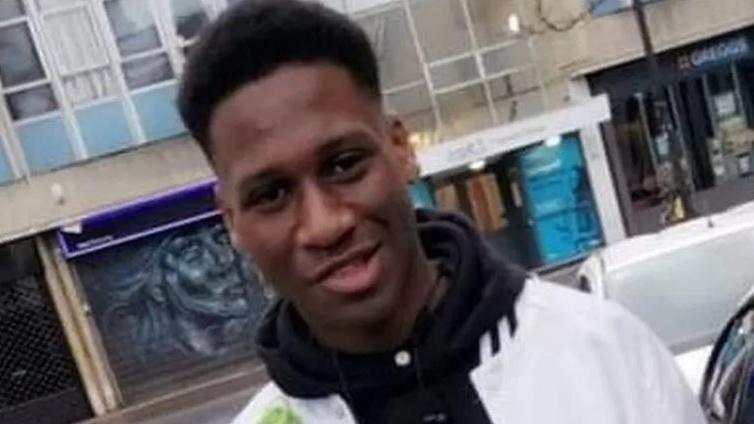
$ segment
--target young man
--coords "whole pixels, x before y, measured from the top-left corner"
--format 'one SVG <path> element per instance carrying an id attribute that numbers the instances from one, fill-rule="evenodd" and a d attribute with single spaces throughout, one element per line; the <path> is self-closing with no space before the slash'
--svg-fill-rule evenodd
<path id="1" fill-rule="evenodd" d="M 425 423 L 702 424 L 701 411 L 676 370 L 671 356 L 643 325 L 614 305 L 532 279 L 502 260 L 464 219 L 444 212 L 413 211 L 406 188 L 415 171 L 405 129 L 383 113 L 376 59 L 363 32 L 346 18 L 317 5 L 290 0 L 243 1 L 220 17 L 203 35 L 187 66 L 180 96 L 181 115 L 214 166 L 219 180 L 218 199 L 235 246 L 253 257 L 281 299 L 267 315 L 256 341 L 272 380 L 237 418 L 238 423 Z"/>

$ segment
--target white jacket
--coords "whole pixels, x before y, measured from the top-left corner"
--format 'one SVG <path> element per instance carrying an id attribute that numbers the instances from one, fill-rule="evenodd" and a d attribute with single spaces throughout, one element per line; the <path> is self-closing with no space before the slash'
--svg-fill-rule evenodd
<path id="1" fill-rule="evenodd" d="M 517 302 L 518 327 L 512 340 L 509 334 L 507 321 L 503 320 L 498 328 L 502 347 L 493 356 L 489 334 L 480 339 L 482 356 L 480 365 L 471 372 L 471 379 L 492 422 L 498 424 L 705 424 L 700 407 L 677 369 L 672 356 L 648 328 L 616 304 L 594 298 L 569 289 L 530 279 Z M 298 417 L 300 421 L 291 420 L 269 421 L 277 423 L 330 424 L 357 424 L 344 400 L 337 395 L 311 401 L 287 397 L 274 383 L 269 383 L 252 401 L 235 420 L 233 424 L 261 424 L 263 419 L 278 414 Z"/>

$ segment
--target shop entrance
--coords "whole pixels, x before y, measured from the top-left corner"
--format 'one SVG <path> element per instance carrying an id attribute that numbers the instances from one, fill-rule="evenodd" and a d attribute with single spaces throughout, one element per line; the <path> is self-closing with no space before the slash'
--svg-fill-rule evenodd
<path id="1" fill-rule="evenodd" d="M 579 135 L 571 134 L 517 150 L 472 166 L 475 170 L 469 170 L 435 181 L 438 188 L 436 196 L 439 208 L 459 211 L 473 220 L 493 246 L 507 259 L 529 269 L 547 268 L 567 263 L 589 253 L 603 243 L 603 236 L 586 170 Z"/>

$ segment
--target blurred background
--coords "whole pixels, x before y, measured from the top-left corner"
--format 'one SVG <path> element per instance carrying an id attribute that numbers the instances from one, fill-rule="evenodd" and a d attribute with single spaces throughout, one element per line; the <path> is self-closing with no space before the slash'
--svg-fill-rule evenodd
<path id="1" fill-rule="evenodd" d="M 226 422 L 265 379 L 254 354 L 252 334 L 270 297 L 252 260 L 233 252 L 214 205 L 212 171 L 180 122 L 174 102 L 185 59 L 201 30 L 236 0 L 0 0 L 0 423 L 66 423 L 99 418 L 104 422 Z M 574 286 L 581 262 L 604 247 L 754 200 L 754 3 L 750 0 L 665 0 L 635 3 L 631 0 L 328 0 L 323 3 L 351 16 L 369 35 L 379 60 L 385 108 L 405 119 L 422 175 L 410 189 L 416 206 L 460 211 L 474 221 L 497 250 L 526 269 Z"/>

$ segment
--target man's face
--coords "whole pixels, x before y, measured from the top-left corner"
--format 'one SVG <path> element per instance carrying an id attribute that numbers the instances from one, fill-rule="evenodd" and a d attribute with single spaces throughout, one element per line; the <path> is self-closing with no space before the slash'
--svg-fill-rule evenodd
<path id="1" fill-rule="evenodd" d="M 214 163 L 220 179 L 220 202 L 237 247 L 253 256 L 267 278 L 282 297 L 293 302 L 306 320 L 335 327 L 378 324 L 391 316 L 404 301 L 405 282 L 418 252 L 414 217 L 406 186 L 414 169 L 405 131 L 387 122 L 377 101 L 364 94 L 345 70 L 335 65 L 323 64 L 286 65 L 262 80 L 244 86 L 222 102 L 215 111 L 209 128 L 214 150 Z"/>

